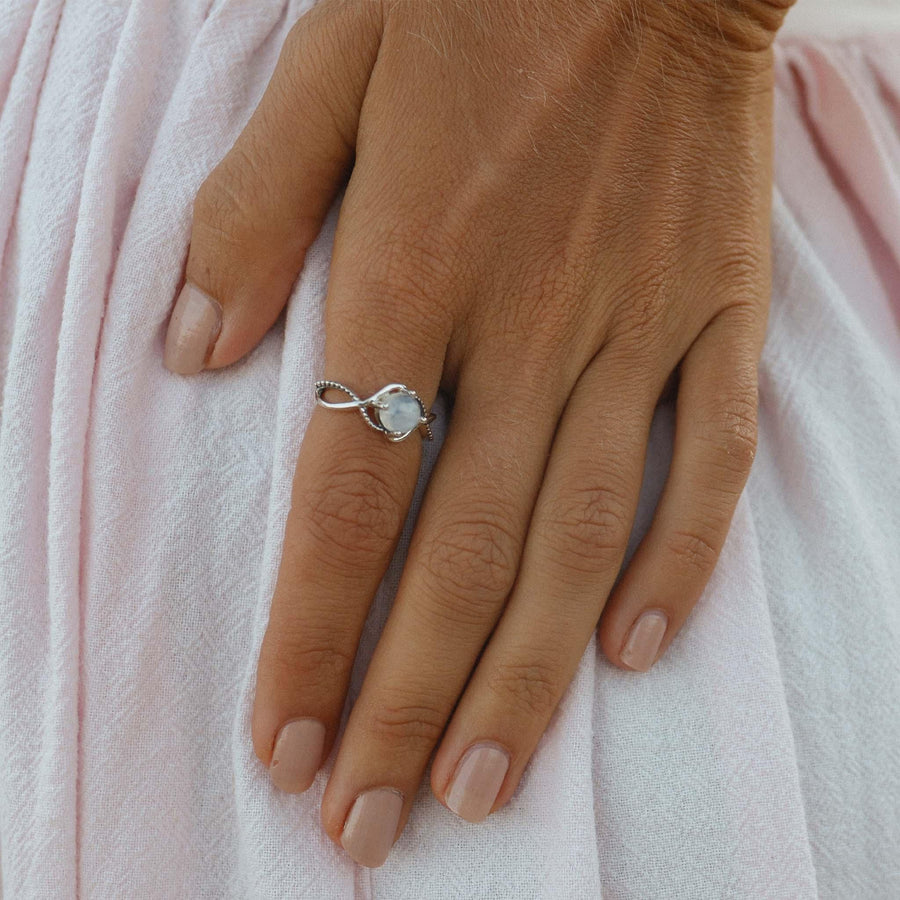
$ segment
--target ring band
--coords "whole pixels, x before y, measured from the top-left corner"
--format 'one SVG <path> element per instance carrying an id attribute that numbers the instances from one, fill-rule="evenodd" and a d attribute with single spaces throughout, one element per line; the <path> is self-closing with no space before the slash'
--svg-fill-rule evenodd
<path id="1" fill-rule="evenodd" d="M 432 412 L 426 411 L 424 404 L 416 392 L 400 383 L 388 384 L 368 398 L 361 398 L 347 386 L 333 380 L 320 380 L 315 383 L 317 404 L 330 409 L 358 409 L 369 426 L 385 435 L 393 442 L 401 441 L 423 426 L 426 439 L 434 440 L 430 424 L 437 416 Z M 339 390 L 347 394 L 352 400 L 332 403 L 323 399 L 323 393 L 330 388 Z"/>

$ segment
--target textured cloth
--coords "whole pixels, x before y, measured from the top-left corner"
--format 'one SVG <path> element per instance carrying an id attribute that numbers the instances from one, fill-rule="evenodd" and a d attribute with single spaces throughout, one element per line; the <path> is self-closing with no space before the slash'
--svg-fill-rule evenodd
<path id="1" fill-rule="evenodd" d="M 242 128 L 265 86 L 288 30 L 307 5 L 289 0 L 71 0 L 6 0 L 0 26 L 0 867 L 7 900 L 266 898 L 516 898 L 638 900 L 738 898 L 898 900 L 900 890 L 900 3 L 871 0 L 875 27 L 825 38 L 793 29 L 778 37 L 773 306 L 761 369 L 760 450 L 712 583 L 666 654 L 648 675 L 618 671 L 592 643 L 511 804 L 476 827 L 454 817 L 422 787 L 409 823 L 383 869 L 360 869 L 325 837 L 318 822 L 325 772 L 305 796 L 280 793 L 252 752 L 249 725 L 257 658 L 276 577 L 294 462 L 322 372 L 322 312 L 338 199 L 281 319 L 248 358 L 225 370 L 182 379 L 161 365 L 165 327 L 187 251 L 193 194 Z M 421 492 L 445 433 L 446 398 L 438 397 L 436 440 L 426 451 L 414 509 L 367 626 L 354 680 L 355 693 L 393 595 Z M 657 409 L 633 546 L 644 532 L 668 467 L 674 410 L 668 399 Z"/>

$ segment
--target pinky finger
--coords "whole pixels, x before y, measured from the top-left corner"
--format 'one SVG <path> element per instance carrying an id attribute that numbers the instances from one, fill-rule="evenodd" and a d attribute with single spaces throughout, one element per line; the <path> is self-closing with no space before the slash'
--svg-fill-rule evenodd
<path id="1" fill-rule="evenodd" d="M 742 307 L 725 309 L 708 324 L 682 360 L 678 393 L 674 450 L 670 471 L 651 526 L 606 605 L 599 626 L 598 639 L 608 659 L 619 667 L 646 672 L 665 651 L 700 598 L 716 564 L 755 455 L 757 435 L 758 367 L 764 324 Z"/>

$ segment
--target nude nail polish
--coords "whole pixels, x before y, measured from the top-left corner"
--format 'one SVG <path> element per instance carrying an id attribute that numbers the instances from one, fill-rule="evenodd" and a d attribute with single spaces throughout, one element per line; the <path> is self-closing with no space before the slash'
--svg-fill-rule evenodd
<path id="1" fill-rule="evenodd" d="M 482 822 L 490 812 L 502 786 L 510 763 L 510 758 L 506 751 L 494 744 L 483 743 L 474 745 L 465 753 L 458 765 L 446 797 L 447 806 L 457 815 L 470 822 Z"/>
<path id="2" fill-rule="evenodd" d="M 321 721 L 311 718 L 302 718 L 287 722 L 280 728 L 275 742 L 270 769 L 270 776 L 276 787 L 289 793 L 299 793 L 305 791 L 312 785 L 322 760 L 326 728 Z"/>
<path id="3" fill-rule="evenodd" d="M 630 668 L 643 672 L 649 670 L 655 661 L 664 636 L 668 626 L 668 616 L 661 610 L 646 610 L 635 622 L 620 655 L 621 661 Z"/>
<path id="4" fill-rule="evenodd" d="M 395 789 L 386 787 L 369 790 L 358 795 L 346 820 L 341 837 L 341 844 L 354 861 L 366 867 L 379 867 L 385 862 L 393 845 L 404 802 L 403 795 Z"/>
<path id="5" fill-rule="evenodd" d="M 186 282 L 179 295 L 171 315 L 165 342 L 164 365 L 173 373 L 185 375 L 196 374 L 203 369 L 211 353 L 222 327 L 222 308 L 220 303 L 190 282 Z"/>

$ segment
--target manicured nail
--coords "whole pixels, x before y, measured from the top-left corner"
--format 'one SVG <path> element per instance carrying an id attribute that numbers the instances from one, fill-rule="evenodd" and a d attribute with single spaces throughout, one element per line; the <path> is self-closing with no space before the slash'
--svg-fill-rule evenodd
<path id="1" fill-rule="evenodd" d="M 274 747 L 272 761 L 270 765 L 270 775 L 273 782 L 280 789 L 290 793 L 301 793 L 311 786 L 321 763 L 326 730 L 323 722 L 310 718 L 304 718 L 287 722 L 280 728 Z"/>
<path id="2" fill-rule="evenodd" d="M 357 797 L 345 823 L 341 838 L 341 845 L 358 864 L 369 867 L 378 867 L 384 863 L 392 848 L 404 801 L 403 794 L 392 788 L 377 788 L 362 793 Z"/>
<path id="3" fill-rule="evenodd" d="M 456 814 L 469 822 L 480 822 L 485 819 L 491 810 L 505 778 L 510 762 L 510 758 L 506 751 L 494 744 L 478 744 L 471 747 L 465 754 L 457 766 L 456 772 L 446 796 L 446 804 Z"/>
<path id="4" fill-rule="evenodd" d="M 201 371 L 208 360 L 222 326 L 222 308 L 220 303 L 191 283 L 186 282 L 180 293 L 172 312 L 165 343 L 164 364 L 173 373 L 185 375 L 195 374 Z"/>
<path id="5" fill-rule="evenodd" d="M 650 669 L 655 660 L 668 625 L 668 618 L 665 612 L 658 610 L 647 610 L 636 621 L 620 654 L 621 661 L 626 665 L 635 670 L 644 672 Z"/>

